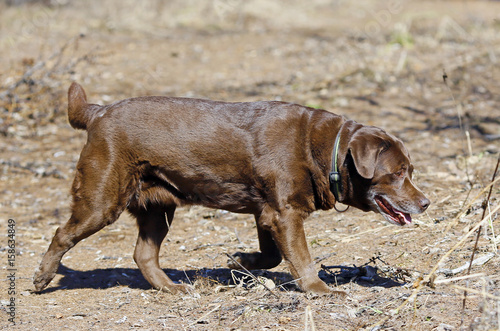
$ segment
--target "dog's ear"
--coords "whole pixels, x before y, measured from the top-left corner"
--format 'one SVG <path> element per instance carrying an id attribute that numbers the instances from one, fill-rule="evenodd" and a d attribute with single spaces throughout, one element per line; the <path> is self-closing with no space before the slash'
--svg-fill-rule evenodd
<path id="1" fill-rule="evenodd" d="M 370 179 L 374 177 L 378 159 L 381 152 L 389 148 L 389 142 L 382 138 L 381 135 L 374 131 L 372 127 L 363 127 L 363 128 L 355 132 L 349 142 L 348 149 L 353 159 L 357 171 L 363 178 Z"/>

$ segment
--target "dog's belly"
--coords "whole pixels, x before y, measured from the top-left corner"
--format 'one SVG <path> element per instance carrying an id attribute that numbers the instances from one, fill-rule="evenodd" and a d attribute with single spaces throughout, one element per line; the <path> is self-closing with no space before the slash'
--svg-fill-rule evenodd
<path id="1" fill-rule="evenodd" d="M 218 178 L 206 178 L 200 175 L 196 178 L 190 178 L 175 176 L 170 176 L 163 171 L 150 168 L 147 174 L 142 174 L 136 183 L 135 194 L 133 194 L 129 203 L 129 208 L 147 208 L 149 204 L 160 205 L 175 205 L 179 206 L 186 205 L 202 205 L 207 207 L 226 210 L 238 213 L 250 213 L 254 214 L 258 211 L 263 200 L 260 192 L 255 186 L 237 182 L 232 182 Z"/>

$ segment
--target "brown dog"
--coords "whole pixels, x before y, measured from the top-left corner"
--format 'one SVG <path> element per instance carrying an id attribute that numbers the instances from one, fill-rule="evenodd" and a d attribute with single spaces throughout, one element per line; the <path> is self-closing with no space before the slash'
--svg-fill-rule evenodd
<path id="1" fill-rule="evenodd" d="M 375 127 L 362 125 L 329 112 L 281 102 L 229 103 L 195 99 L 160 97 L 145 97 L 128 99 L 104 106 L 87 103 L 85 92 L 80 85 L 73 83 L 69 90 L 69 121 L 74 128 L 88 130 L 88 140 L 82 150 L 72 188 L 73 201 L 72 214 L 68 222 L 57 230 L 34 278 L 36 291 L 42 291 L 55 276 L 62 256 L 78 242 L 114 222 L 125 209 L 137 218 L 139 232 L 134 258 L 143 275 L 153 287 L 173 292 L 189 290 L 186 285 L 174 283 L 160 268 L 158 257 L 161 244 L 167 233 L 177 206 L 193 204 L 255 215 L 261 252 L 235 254 L 237 262 L 249 269 L 267 269 L 275 267 L 285 258 L 292 274 L 302 290 L 321 294 L 331 293 L 331 289 L 319 278 L 308 250 L 303 225 L 305 219 L 312 211 L 332 209 L 337 201 L 367 211 L 378 212 L 392 223 L 403 225 L 411 222 L 410 213 L 422 213 L 431 203 L 411 181 L 413 168 L 408 153 L 400 140 Z M 239 268 L 238 263 L 231 262 L 230 267 Z"/>

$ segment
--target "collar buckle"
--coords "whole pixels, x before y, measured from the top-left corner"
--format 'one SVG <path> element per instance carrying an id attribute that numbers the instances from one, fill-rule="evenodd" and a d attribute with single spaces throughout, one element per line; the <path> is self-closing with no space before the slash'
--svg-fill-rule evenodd
<path id="1" fill-rule="evenodd" d="M 329 176 L 330 184 L 333 185 L 338 182 L 340 182 L 340 172 L 336 171 L 333 171 L 329 173 Z"/>

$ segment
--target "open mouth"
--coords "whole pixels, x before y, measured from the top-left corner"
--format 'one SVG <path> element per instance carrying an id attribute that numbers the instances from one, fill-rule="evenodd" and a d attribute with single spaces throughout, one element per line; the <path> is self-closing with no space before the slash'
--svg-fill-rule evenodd
<path id="1" fill-rule="evenodd" d="M 410 214 L 400 211 L 396 209 L 387 201 L 380 196 L 375 196 L 375 200 L 380 209 L 382 215 L 389 221 L 399 225 L 403 225 L 410 224 L 412 220 Z"/>

